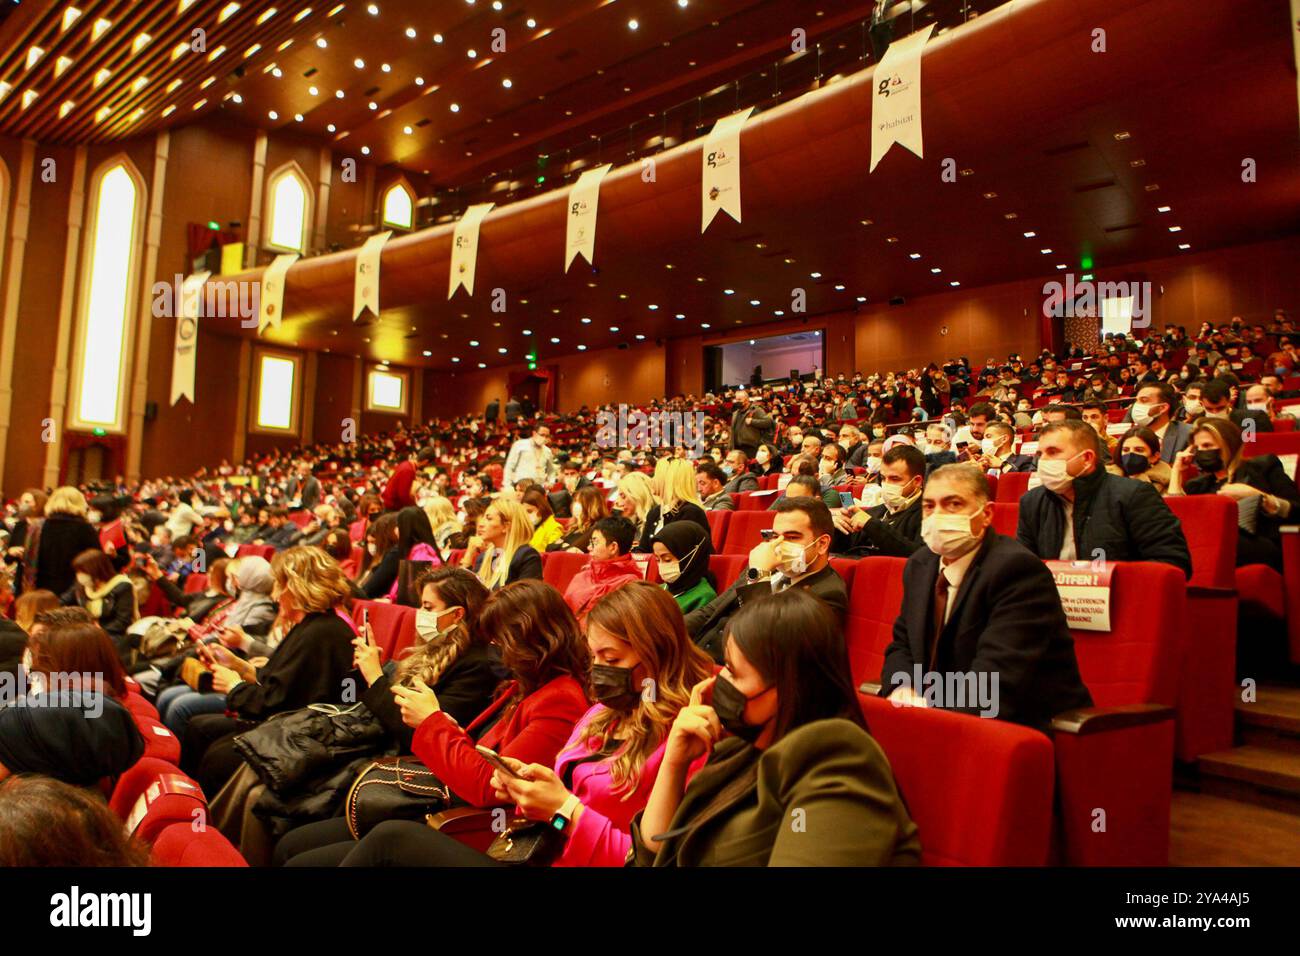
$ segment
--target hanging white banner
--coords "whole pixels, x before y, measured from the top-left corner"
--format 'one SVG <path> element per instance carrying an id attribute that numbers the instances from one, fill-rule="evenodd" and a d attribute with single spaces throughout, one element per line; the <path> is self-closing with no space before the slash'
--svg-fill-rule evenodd
<path id="1" fill-rule="evenodd" d="M 495 203 L 484 203 L 469 207 L 455 226 L 451 255 L 448 299 L 452 298 L 458 287 L 464 286 L 469 296 L 473 294 L 480 224 Z"/>
<path id="2" fill-rule="evenodd" d="M 358 252 L 355 261 L 353 322 L 368 307 L 377 318 L 380 310 L 379 296 L 381 249 L 392 234 L 390 230 L 369 237 Z"/>
<path id="3" fill-rule="evenodd" d="M 702 150 L 702 213 L 701 234 L 705 231 L 720 209 L 724 210 L 737 222 L 741 221 L 740 150 L 740 131 L 753 111 L 751 107 L 742 111 L 720 119 L 705 139 Z"/>
<path id="4" fill-rule="evenodd" d="M 170 405 L 174 405 L 183 397 L 194 403 L 198 320 L 200 313 L 200 301 L 202 290 L 210 272 L 205 271 L 191 275 L 185 279 L 180 291 L 180 299 L 175 332 Z"/>
<path id="5" fill-rule="evenodd" d="M 566 238 L 566 254 L 565 269 L 566 273 L 577 255 L 582 254 L 590 264 L 594 264 L 594 244 L 600 187 L 604 177 L 612 167 L 611 163 L 583 172 L 569 192 Z"/>
<path id="6" fill-rule="evenodd" d="M 924 47 L 936 25 L 931 25 L 891 44 L 885 55 L 875 69 L 872 105 L 872 137 L 870 172 L 874 170 L 895 142 L 923 158 L 921 99 L 921 60 Z"/>
<path id="7" fill-rule="evenodd" d="M 259 289 L 259 309 L 258 332 L 259 336 L 268 326 L 278 329 L 282 320 L 285 275 L 290 267 L 300 258 L 298 253 L 287 253 L 278 256 L 263 272 Z"/>

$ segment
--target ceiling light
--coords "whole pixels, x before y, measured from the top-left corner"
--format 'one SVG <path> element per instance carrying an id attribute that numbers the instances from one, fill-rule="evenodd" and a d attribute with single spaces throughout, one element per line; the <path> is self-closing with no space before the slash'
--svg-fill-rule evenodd
<path id="1" fill-rule="evenodd" d="M 494 0 L 492 5 L 494 10 L 499 11 L 503 10 L 503 5 L 501 0 Z"/>
<path id="2" fill-rule="evenodd" d="M 1131 134 L 1127 131 L 1121 131 L 1114 134 L 1115 141 L 1125 141 L 1131 138 Z"/>
<path id="3" fill-rule="evenodd" d="M 304 19 L 311 14 L 312 11 L 310 7 L 306 7 L 293 17 L 293 22 L 296 23 Z"/>
<path id="4" fill-rule="evenodd" d="M 483 369 L 481 368 L 486 368 L 486 363 L 482 362 L 478 362 L 478 368 Z"/>
<path id="5" fill-rule="evenodd" d="M 685 8 L 689 5 L 689 0 L 677 0 L 677 5 L 681 8 Z"/>
<path id="6" fill-rule="evenodd" d="M 836 291 L 844 291 L 846 287 L 842 284 L 838 284 L 834 287 Z"/>
<path id="7" fill-rule="evenodd" d="M 549 341 L 553 344 L 559 344 L 560 340 L 558 337 L 552 337 Z"/>
<path id="8" fill-rule="evenodd" d="M 247 59 L 251 57 L 261 50 L 261 44 L 255 43 L 246 49 L 243 54 L 243 58 Z"/>
<path id="9" fill-rule="evenodd" d="M 204 107 L 207 103 L 207 99 L 201 99 L 193 105 L 192 109 L 196 111 Z"/>
<path id="10" fill-rule="evenodd" d="M 378 109 L 377 103 L 374 101 L 370 101 L 368 104 L 368 108 L 373 111 Z"/>
<path id="11" fill-rule="evenodd" d="M 316 37 L 315 43 L 318 47 L 323 49 L 328 47 L 328 43 L 324 37 Z"/>
<path id="12" fill-rule="evenodd" d="M 472 347 L 478 347 L 480 343 L 478 340 L 470 340 L 469 345 Z"/>
<path id="13" fill-rule="evenodd" d="M 442 33 L 435 33 L 433 36 L 433 41 L 438 44 L 443 43 L 444 39 Z"/>
<path id="14" fill-rule="evenodd" d="M 701 328 L 703 329 L 707 329 L 711 328 L 710 323 L 704 322 L 706 323 L 701 323 Z"/>
<path id="15" fill-rule="evenodd" d="M 210 76 L 199 85 L 199 90 L 205 90 L 215 82 L 215 76 Z M 133 89 L 138 91 L 138 87 L 147 83 L 147 78 L 142 77 L 133 82 Z"/>
<path id="16" fill-rule="evenodd" d="M 240 9 L 240 4 L 235 2 L 230 2 L 224 6 L 218 14 L 217 24 L 222 23 L 229 18 Z"/>
<path id="17" fill-rule="evenodd" d="M 150 43 L 152 39 L 151 35 L 144 33 L 139 33 L 133 42 L 132 49 L 133 54 L 137 54 L 146 46 Z"/>
<path id="18" fill-rule="evenodd" d="M 457 103 L 451 103 L 449 107 L 451 112 L 455 113 L 459 112 L 460 108 Z"/>
<path id="19" fill-rule="evenodd" d="M 583 351 L 587 350 L 587 346 L 583 344 L 579 344 L 577 347 L 578 352 L 579 351 Z"/>
<path id="20" fill-rule="evenodd" d="M 165 93 L 169 94 L 176 90 L 176 89 L 183 84 L 181 78 L 177 77 L 170 82 L 165 89 Z"/>
<path id="21" fill-rule="evenodd" d="M 370 155 L 370 148 L 367 146 L 361 146 L 361 153 L 364 155 Z"/>
<path id="22" fill-rule="evenodd" d="M 211 62 L 220 57 L 225 52 L 226 48 L 223 46 L 219 46 L 208 54 L 208 62 Z"/>
<path id="23" fill-rule="evenodd" d="M 376 17 L 379 13 L 379 9 L 377 5 L 372 3 L 367 6 L 367 12 L 371 15 Z"/>
<path id="24" fill-rule="evenodd" d="M 62 103 L 59 109 L 59 119 L 65 118 L 70 111 L 75 107 L 75 103 L 69 100 Z"/>
<path id="25" fill-rule="evenodd" d="M 1187 250 L 1191 248 L 1190 244 L 1183 243 L 1179 245 L 1179 250 Z"/>
<path id="26" fill-rule="evenodd" d="M 1168 213 L 1172 210 L 1170 206 L 1162 206 L 1158 208 L 1158 212 L 1163 214 Z"/>
<path id="27" fill-rule="evenodd" d="M 750 305 L 753 306 L 757 306 L 760 304 L 760 300 L 755 299 L 751 299 L 750 301 Z"/>
<path id="28" fill-rule="evenodd" d="M 960 282 L 956 280 L 954 280 L 950 282 L 950 286 L 955 287 L 960 286 Z"/>
<path id="29" fill-rule="evenodd" d="M 276 14 L 277 10 L 275 7 L 269 8 L 259 15 L 255 22 L 256 25 L 260 25 L 271 18 Z"/>
<path id="30" fill-rule="evenodd" d="M 317 87 L 313 85 L 314 86 L 310 86 L 308 91 L 311 96 L 315 96 L 319 95 L 319 91 Z"/>
<path id="31" fill-rule="evenodd" d="M 659 307 L 656 303 L 648 305 L 648 309 L 652 311 L 657 311 Z"/>
<path id="32" fill-rule="evenodd" d="M 278 113 L 274 110 L 268 111 L 268 117 L 273 121 L 278 120 Z"/>
<path id="33" fill-rule="evenodd" d="M 636 340 L 640 341 L 645 339 L 645 335 L 639 333 L 635 336 Z"/>
<path id="34" fill-rule="evenodd" d="M 71 58 L 61 55 L 56 60 L 54 71 L 55 78 L 61 76 L 74 62 Z"/>
<path id="35" fill-rule="evenodd" d="M 81 17 L 81 10 L 71 6 L 66 8 L 62 19 L 61 30 L 66 31 Z"/>
<path id="36" fill-rule="evenodd" d="M 921 258 L 921 254 L 917 253 L 912 253 L 908 255 L 911 260 L 916 260 Z"/>
<path id="37" fill-rule="evenodd" d="M 723 290 L 725 295 L 730 295 L 734 294 L 734 290 L 729 288 Z"/>
<path id="38" fill-rule="evenodd" d="M 342 99 L 345 95 L 343 90 L 337 89 L 335 93 L 336 98 Z"/>
<path id="39" fill-rule="evenodd" d="M 934 274 L 940 274 L 942 270 L 941 269 L 941 268 L 936 267 L 929 270 Z"/>
<path id="40" fill-rule="evenodd" d="M 176 108 L 174 104 L 166 107 L 162 110 L 160 115 L 164 118 L 174 112 Z"/>
<path id="41" fill-rule="evenodd" d="M 344 9 L 345 5 L 346 4 L 340 3 L 334 7 L 330 10 L 327 16 L 332 18 Z"/>
<path id="42" fill-rule="evenodd" d="M 856 296 L 856 301 L 860 303 L 865 303 L 866 301 L 866 297 L 864 296 L 858 296 L 857 298 Z"/>
<path id="43" fill-rule="evenodd" d="M 271 74 L 276 78 L 282 78 L 283 74 L 282 70 L 277 66 L 271 69 Z"/>
<path id="44" fill-rule="evenodd" d="M 1068 267 L 1067 266 L 1066 264 L 1059 264 L 1055 267 L 1059 270 L 1064 270 Z"/>
<path id="45" fill-rule="evenodd" d="M 331 123 L 327 125 L 327 131 L 333 134 L 336 130 L 335 124 Z"/>
<path id="46" fill-rule="evenodd" d="M 93 42 L 97 39 L 112 26 L 112 22 L 103 18 L 99 18 L 93 23 L 92 30 L 91 41 Z"/>
<path id="47" fill-rule="evenodd" d="M 416 86 L 423 86 L 425 81 L 422 76 L 417 76 L 414 81 Z"/>
<path id="48" fill-rule="evenodd" d="M 460 358 L 455 356 L 450 360 L 454 363 L 458 363 L 460 362 Z"/>
<path id="49" fill-rule="evenodd" d="M 621 329 L 617 326 L 610 326 L 609 331 L 613 333 L 617 333 Z"/>
<path id="50" fill-rule="evenodd" d="M 498 350 L 499 354 L 507 354 L 507 348 L 503 347 L 499 347 Z"/>
<path id="51" fill-rule="evenodd" d="M 512 88 L 512 80 L 508 78 L 503 78 L 502 83 L 503 87 L 508 88 Z"/>
<path id="52" fill-rule="evenodd" d="M 112 72 L 104 67 L 98 71 L 95 75 L 92 82 L 94 88 L 98 88 L 112 76 Z"/>
<path id="53" fill-rule="evenodd" d="M 1182 226 L 1171 226 L 1168 230 L 1172 233 L 1177 233 L 1182 231 Z"/>
<path id="54" fill-rule="evenodd" d="M 1046 255 L 1051 254 L 1053 250 L 1049 248 L 1040 249 L 1040 253 Z"/>
<path id="55" fill-rule="evenodd" d="M 592 320 L 588 317 L 582 317 L 580 321 L 584 324 L 590 324 Z"/>
<path id="56" fill-rule="evenodd" d="M 304 116 L 300 113 L 295 113 L 294 116 L 295 121 L 300 123 L 304 121 Z"/>
<path id="57" fill-rule="evenodd" d="M 778 317 L 785 315 L 784 310 L 775 310 L 773 314 Z"/>
<path id="58" fill-rule="evenodd" d="M 358 57 L 353 60 L 354 67 L 360 70 L 365 68 L 365 62 L 362 58 Z"/>
<path id="59" fill-rule="evenodd" d="M 96 111 L 95 118 L 96 123 L 103 123 L 112 113 L 111 107 L 105 106 Z M 196 110 L 200 104 L 195 104 Z"/>
<path id="60" fill-rule="evenodd" d="M 391 72 L 391 66 L 387 63 L 381 63 L 381 71 L 385 73 Z"/>
<path id="61" fill-rule="evenodd" d="M 1032 238 L 1036 237 L 1036 232 L 1031 230 L 1032 231 L 1027 231 L 1023 233 L 1025 238 Z"/>
<path id="62" fill-rule="evenodd" d="M 810 277 L 814 279 L 820 279 L 822 275 L 820 272 L 814 272 L 810 273 Z"/>
<path id="63" fill-rule="evenodd" d="M 139 93 L 137 92 L 149 83 L 148 77 L 140 76 L 133 81 L 131 86 L 133 93 Z M 204 88 L 216 79 L 211 76 L 208 81 L 205 81 L 205 84 L 200 86 L 200 90 Z"/>
<path id="64" fill-rule="evenodd" d="M 994 192 L 985 192 L 982 197 L 988 200 L 997 198 L 998 193 Z"/>
<path id="65" fill-rule="evenodd" d="M 430 357 L 432 354 L 432 352 L 428 350 L 424 350 L 421 354 L 425 357 Z"/>
<path id="66" fill-rule="evenodd" d="M 403 127 L 403 132 L 407 135 L 413 135 L 413 128 L 409 125 Z"/>
<path id="67" fill-rule="evenodd" d="M 639 22 L 635 19 L 630 19 L 627 24 L 629 29 L 635 31 L 639 28 Z"/>
<path id="68" fill-rule="evenodd" d="M 470 48 L 466 51 L 467 55 L 470 59 L 474 59 L 477 57 L 477 53 L 475 49 Z"/>
<path id="69" fill-rule="evenodd" d="M 535 19 L 530 17 L 526 22 L 526 26 L 530 29 L 536 28 L 537 23 Z"/>
<path id="70" fill-rule="evenodd" d="M 231 96 L 232 101 L 237 105 L 242 104 L 243 100 L 242 95 L 238 93 L 233 93 Z"/>
<path id="71" fill-rule="evenodd" d="M 685 319 L 685 314 L 681 313 L 677 313 L 675 316 L 676 320 L 681 320 Z"/>

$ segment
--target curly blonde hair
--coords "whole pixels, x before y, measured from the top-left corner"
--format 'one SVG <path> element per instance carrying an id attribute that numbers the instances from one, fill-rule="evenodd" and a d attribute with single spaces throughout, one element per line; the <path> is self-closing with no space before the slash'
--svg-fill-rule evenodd
<path id="1" fill-rule="evenodd" d="M 57 513 L 64 513 L 79 516 L 84 518 L 89 510 L 87 501 L 81 491 L 71 486 L 65 486 L 56 489 L 49 497 L 45 504 L 44 514 L 48 516 Z"/>
<path id="2" fill-rule="evenodd" d="M 322 549 L 311 546 L 297 546 L 278 553 L 271 562 L 271 570 L 275 584 L 280 590 L 289 592 L 300 609 L 305 613 L 329 611 L 346 603 L 351 597 L 351 585 L 337 561 Z"/>

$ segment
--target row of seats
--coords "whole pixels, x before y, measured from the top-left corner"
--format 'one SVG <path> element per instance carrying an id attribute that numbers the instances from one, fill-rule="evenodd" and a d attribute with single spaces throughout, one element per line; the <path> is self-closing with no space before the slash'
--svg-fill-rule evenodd
<path id="1" fill-rule="evenodd" d="M 180 742 L 161 722 L 155 708 L 142 696 L 138 683 L 128 678 L 128 694 L 123 702 L 132 715 L 144 741 L 143 756 L 116 780 L 108 793 L 110 808 L 120 817 L 130 833 L 150 847 L 150 857 L 154 865 L 168 867 L 218 866 L 239 867 L 248 865 L 233 845 L 215 828 L 208 826 L 206 801 L 199 785 L 181 772 L 177 766 L 181 752 Z"/>

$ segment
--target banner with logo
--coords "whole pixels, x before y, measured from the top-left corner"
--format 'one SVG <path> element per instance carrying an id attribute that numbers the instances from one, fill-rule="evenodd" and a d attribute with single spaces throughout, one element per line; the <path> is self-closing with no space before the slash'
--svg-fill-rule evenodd
<path id="1" fill-rule="evenodd" d="M 932 23 L 925 28 L 892 43 L 875 70 L 872 106 L 872 147 L 870 169 L 872 173 L 894 143 L 898 143 L 923 159 L 921 103 L 921 62 L 923 49 L 936 25 Z"/>
<path id="2" fill-rule="evenodd" d="M 1104 632 L 1111 631 L 1111 584 L 1113 565 L 1103 561 L 1057 561 L 1045 562 L 1055 581 L 1069 627 L 1073 629 Z"/>
<path id="3" fill-rule="evenodd" d="M 210 274 L 207 270 L 187 277 L 182 285 L 175 333 L 170 404 L 174 406 L 182 397 L 194 403 L 197 344 L 197 328 L 203 287 Z"/>
<path id="4" fill-rule="evenodd" d="M 702 215 L 701 234 L 705 231 L 720 209 L 725 211 L 737 222 L 741 221 L 740 150 L 740 131 L 753 111 L 752 107 L 720 119 L 705 139 L 702 150 Z"/>
<path id="5" fill-rule="evenodd" d="M 353 322 L 368 308 L 377 318 L 380 310 L 379 300 L 380 264 L 383 246 L 393 232 L 389 230 L 374 235 L 368 238 L 358 252 L 355 261 Z"/>
<path id="6" fill-rule="evenodd" d="M 594 265 L 594 244 L 600 187 L 604 177 L 613 166 L 606 164 L 584 172 L 571 189 L 569 195 L 566 234 L 566 253 L 565 270 L 566 274 L 576 256 L 583 255 L 589 263 Z"/>
<path id="7" fill-rule="evenodd" d="M 268 326 L 278 329 L 282 319 L 285 276 L 288 270 L 299 258 L 298 253 L 287 253 L 278 256 L 264 271 L 260 282 L 258 334 L 260 335 Z"/>
<path id="8" fill-rule="evenodd" d="M 451 256 L 448 299 L 452 298 L 459 287 L 463 286 L 469 295 L 473 294 L 480 225 L 495 203 L 485 203 L 470 206 L 455 227 Z"/>

